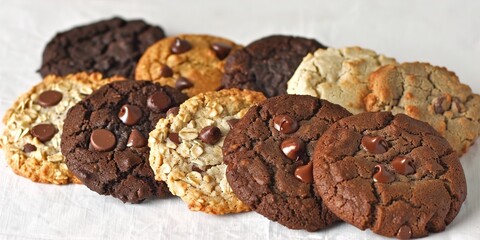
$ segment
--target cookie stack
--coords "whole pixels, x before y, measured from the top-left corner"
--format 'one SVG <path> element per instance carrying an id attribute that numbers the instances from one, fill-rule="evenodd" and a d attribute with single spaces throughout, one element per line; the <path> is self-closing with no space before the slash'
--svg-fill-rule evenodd
<path id="1" fill-rule="evenodd" d="M 81 183 L 100 194 L 113 196 L 125 202 L 140 203 L 147 199 L 178 195 L 192 210 L 215 214 L 237 213 L 252 210 L 289 228 L 316 231 L 343 220 L 361 229 L 368 228 L 381 235 L 402 238 L 418 237 L 443 230 L 457 215 L 466 196 L 466 181 L 458 156 L 466 152 L 480 134 L 480 99 L 449 70 L 424 63 L 398 63 L 393 59 L 359 47 L 328 48 L 315 40 L 299 37 L 275 35 L 256 40 L 244 47 L 222 37 L 188 34 L 166 37 L 162 29 L 139 20 L 129 21 L 113 18 L 59 33 L 46 46 L 40 71 L 44 80 L 18 99 L 4 117 L 6 127 L 1 143 L 8 163 L 15 173 L 37 182 L 58 184 Z"/>

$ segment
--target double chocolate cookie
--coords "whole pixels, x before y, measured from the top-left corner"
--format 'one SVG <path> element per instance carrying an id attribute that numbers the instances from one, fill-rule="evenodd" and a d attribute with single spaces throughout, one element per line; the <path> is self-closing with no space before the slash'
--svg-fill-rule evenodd
<path id="1" fill-rule="evenodd" d="M 64 123 L 61 146 L 62 153 L 66 156 L 66 162 L 68 167 L 78 179 L 93 191 L 118 198 L 124 202 L 138 203 L 148 198 L 166 196 L 168 192 L 165 182 L 159 182 L 154 179 L 154 174 L 148 163 L 150 149 L 147 144 L 148 134 L 154 127 L 158 120 L 165 117 L 167 110 L 179 106 L 187 97 L 175 89 L 148 81 L 121 81 L 106 85 L 96 91 L 70 109 Z"/>
<path id="2" fill-rule="evenodd" d="M 425 236 L 430 232 L 443 231 L 458 213 L 467 195 L 466 181 L 462 167 L 456 154 L 445 139 L 427 123 L 419 121 L 402 114 L 393 115 L 388 111 L 378 113 L 364 113 L 342 119 L 330 127 L 319 140 L 315 148 L 313 169 L 315 188 L 328 208 L 343 220 L 361 229 L 369 228 L 374 232 L 385 236 L 405 239 Z"/>
<path id="3" fill-rule="evenodd" d="M 223 86 L 227 88 L 238 88 L 249 89 L 263 92 L 268 98 L 286 93 L 287 86 L 287 82 L 292 76 L 304 56 L 320 48 L 326 48 L 322 44 L 313 39 L 298 37 L 278 35 L 273 35 L 254 41 L 244 48 L 229 56 L 226 61 L 225 68 L 225 74 L 222 80 Z"/>
<path id="4" fill-rule="evenodd" d="M 129 78 L 133 78 L 136 64 L 144 51 L 151 45 L 165 36 L 163 30 L 157 26 L 152 26 L 141 20 L 135 20 L 127 21 L 116 17 L 111 19 L 105 20 L 74 28 L 65 32 L 59 33 L 48 43 L 43 53 L 42 65 L 38 71 L 43 76 L 53 74 L 62 76 L 67 74 L 86 71 L 87 72 L 101 72 L 105 77 L 114 76 L 121 76 Z"/>
<path id="5" fill-rule="evenodd" d="M 225 58 L 236 51 L 240 46 L 229 40 L 219 37 L 207 35 L 180 35 L 166 38 L 159 41 L 150 47 L 141 58 L 137 66 L 135 76 L 136 80 L 152 80 L 161 84 L 177 88 L 190 97 L 204 92 L 213 91 L 219 89 L 224 71 Z"/>
<path id="6" fill-rule="evenodd" d="M 227 165 L 227 179 L 235 194 L 255 211 L 274 221 L 293 229 L 305 229 L 309 231 L 314 231 L 324 228 L 338 220 L 334 214 L 326 208 L 321 199 L 313 190 L 312 157 L 317 140 L 334 122 L 351 115 L 348 111 L 338 105 L 309 96 L 293 95 L 284 95 L 271 98 L 250 109 L 234 126 L 227 136 L 223 147 L 224 161 Z"/>

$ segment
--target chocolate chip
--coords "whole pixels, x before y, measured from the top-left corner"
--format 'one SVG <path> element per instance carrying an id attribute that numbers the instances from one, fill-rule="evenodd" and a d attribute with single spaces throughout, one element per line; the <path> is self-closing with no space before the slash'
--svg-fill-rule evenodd
<path id="1" fill-rule="evenodd" d="M 27 142 L 24 146 L 23 150 L 25 153 L 29 153 L 37 150 L 36 146 L 32 144 L 28 143 Z"/>
<path id="2" fill-rule="evenodd" d="M 39 124 L 35 126 L 30 130 L 30 134 L 35 137 L 41 142 L 43 143 L 48 141 L 53 138 L 57 131 L 53 124 Z"/>
<path id="3" fill-rule="evenodd" d="M 192 166 L 191 170 L 194 171 L 198 172 L 199 173 L 205 172 L 197 166 L 196 165 L 192 165 Z"/>
<path id="4" fill-rule="evenodd" d="M 388 147 L 387 143 L 383 138 L 383 137 L 378 136 L 374 136 L 364 135 L 361 141 L 361 144 L 364 149 L 365 150 L 370 153 L 376 154 L 380 154 L 386 152 Z"/>
<path id="5" fill-rule="evenodd" d="M 225 43 L 220 42 L 216 42 L 211 44 L 211 48 L 215 53 L 218 59 L 221 60 L 222 60 L 227 57 L 230 52 L 232 48 L 231 46 Z"/>
<path id="6" fill-rule="evenodd" d="M 416 172 L 415 171 L 411 164 L 411 159 L 404 156 L 397 156 L 392 160 L 391 164 L 394 170 L 398 173 L 404 175 L 408 175 L 414 172 Z"/>
<path id="7" fill-rule="evenodd" d="M 136 129 L 133 129 L 129 136 L 126 147 L 133 147 L 138 148 L 143 147 L 147 145 L 147 139 L 143 136 L 141 132 Z"/>
<path id="8" fill-rule="evenodd" d="M 167 116 L 171 114 L 173 114 L 173 116 L 174 116 L 178 115 L 179 111 L 179 107 L 174 107 L 170 108 L 166 113 L 166 117 Z"/>
<path id="9" fill-rule="evenodd" d="M 62 99 L 63 96 L 62 93 L 54 90 L 49 90 L 42 92 L 38 97 L 38 104 L 39 104 L 44 107 L 48 107 L 57 105 Z"/>
<path id="10" fill-rule="evenodd" d="M 432 102 L 433 108 L 435 113 L 438 114 L 442 114 L 447 110 L 450 108 L 451 103 L 451 99 L 450 95 L 442 95 L 433 99 Z"/>
<path id="11" fill-rule="evenodd" d="M 401 227 L 400 228 L 397 233 L 396 236 L 399 239 L 410 239 L 412 234 L 411 228 L 408 226 L 405 225 Z"/>
<path id="12" fill-rule="evenodd" d="M 395 180 L 395 176 L 386 169 L 384 169 L 386 168 L 382 165 L 379 164 L 375 166 L 376 172 L 373 176 L 374 182 L 381 183 L 389 183 L 394 181 Z"/>
<path id="13" fill-rule="evenodd" d="M 310 184 L 313 183 L 313 165 L 312 160 L 305 165 L 298 166 L 295 170 L 295 177 L 302 181 L 302 182 Z"/>
<path id="14" fill-rule="evenodd" d="M 116 143 L 116 139 L 114 135 L 111 131 L 104 129 L 94 129 L 90 137 L 90 142 L 93 147 L 97 150 L 100 151 L 107 151 L 111 150 L 115 147 Z"/>
<path id="15" fill-rule="evenodd" d="M 168 138 L 173 142 L 177 144 L 177 145 L 181 143 L 181 139 L 179 138 L 179 134 L 174 132 L 170 132 L 168 135 Z"/>
<path id="16" fill-rule="evenodd" d="M 150 96 L 147 101 L 147 106 L 152 110 L 157 112 L 162 111 L 168 108 L 171 104 L 171 98 L 165 93 L 161 91 L 157 91 Z"/>
<path id="17" fill-rule="evenodd" d="M 133 167 L 143 162 L 141 158 L 135 155 L 131 156 L 123 156 L 122 158 L 118 158 L 116 159 L 117 165 L 121 171 L 125 172 L 132 168 Z"/>
<path id="18" fill-rule="evenodd" d="M 281 150 L 289 159 L 294 160 L 298 160 L 300 155 L 301 154 L 303 150 L 305 145 L 303 141 L 297 138 L 288 138 L 282 142 L 280 146 Z"/>
<path id="19" fill-rule="evenodd" d="M 201 140 L 206 143 L 212 145 L 216 143 L 220 140 L 221 136 L 221 131 L 218 127 L 212 126 L 207 126 L 202 129 L 199 134 Z"/>
<path id="20" fill-rule="evenodd" d="M 135 125 L 140 120 L 143 115 L 142 111 L 139 107 L 132 105 L 127 104 L 123 105 L 118 114 L 119 119 L 125 124 L 129 126 Z"/>
<path id="21" fill-rule="evenodd" d="M 179 90 L 183 90 L 189 88 L 190 88 L 194 85 L 186 78 L 184 77 L 180 77 L 176 80 L 175 87 L 175 88 Z"/>
<path id="22" fill-rule="evenodd" d="M 282 133 L 287 134 L 295 132 L 299 127 L 299 125 L 297 121 L 288 115 L 279 115 L 273 118 L 275 119 L 273 120 L 274 124 L 274 128 L 278 131 Z"/>
<path id="23" fill-rule="evenodd" d="M 160 69 L 160 74 L 159 72 L 160 77 L 171 77 L 173 76 L 173 72 L 172 69 L 165 64 L 163 64 Z"/>
<path id="24" fill-rule="evenodd" d="M 182 39 L 176 38 L 175 39 L 173 43 L 170 48 L 172 53 L 177 54 L 183 53 L 188 51 L 192 48 L 191 44 L 187 41 Z"/>
<path id="25" fill-rule="evenodd" d="M 238 123 L 239 119 L 231 119 L 227 120 L 227 122 L 228 126 L 229 124 L 230 129 L 234 129 L 233 128 L 236 123 Z"/>

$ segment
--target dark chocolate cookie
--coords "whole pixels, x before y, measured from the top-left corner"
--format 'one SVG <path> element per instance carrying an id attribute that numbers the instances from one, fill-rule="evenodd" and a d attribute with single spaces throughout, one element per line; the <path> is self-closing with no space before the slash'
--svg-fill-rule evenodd
<path id="1" fill-rule="evenodd" d="M 307 54 L 325 46 L 313 39 L 309 39 L 298 37 L 278 35 L 273 35 L 254 41 L 244 48 L 229 56 L 226 61 L 225 68 L 225 75 L 223 76 L 222 83 L 225 88 L 236 88 L 249 89 L 263 92 L 267 97 L 271 97 L 283 94 L 286 94 L 287 82 L 292 76 L 295 70 Z"/>
<path id="2" fill-rule="evenodd" d="M 257 212 L 272 220 L 292 229 L 305 229 L 309 231 L 314 231 L 324 228 L 339 219 L 323 205 L 321 198 L 316 195 L 313 190 L 312 162 L 310 161 L 317 140 L 330 125 L 342 118 L 352 114 L 340 106 L 310 96 L 292 95 L 283 95 L 268 99 L 257 106 L 250 108 L 246 115 L 238 121 L 227 135 L 223 145 L 224 161 L 227 165 L 227 179 L 237 197 Z"/>
<path id="3" fill-rule="evenodd" d="M 361 229 L 369 228 L 374 232 L 385 236 L 402 238 L 421 237 L 431 232 L 443 231 L 447 225 L 453 220 L 459 211 L 467 193 L 466 182 L 462 167 L 456 154 L 446 140 L 428 124 L 400 114 L 394 116 L 388 111 L 378 113 L 364 113 L 342 119 L 328 129 L 319 140 L 315 148 L 313 172 L 316 192 L 322 197 L 326 206 L 334 212 L 341 219 Z"/>
<path id="4" fill-rule="evenodd" d="M 111 195 L 125 202 L 138 203 L 148 198 L 155 197 L 163 197 L 168 195 L 168 190 L 164 182 L 159 182 L 154 179 L 154 174 L 149 165 L 148 159 L 150 150 L 147 144 L 148 135 L 159 119 L 165 117 L 167 110 L 180 104 L 186 100 L 186 96 L 173 88 L 148 81 L 131 81 L 127 80 L 112 83 L 104 86 L 97 90 L 70 109 L 67 114 L 64 124 L 61 145 L 62 154 L 66 157 L 66 165 L 79 180 L 92 190 L 105 195 Z"/>
<path id="5" fill-rule="evenodd" d="M 149 46 L 165 36 L 163 30 L 157 26 L 151 26 L 141 20 L 135 20 L 127 21 L 117 17 L 110 19 L 101 21 L 83 26 L 76 27 L 68 31 L 59 33 L 49 42 L 44 50 L 42 64 L 38 72 L 44 77 L 49 74 L 53 74 L 62 76 L 67 74 L 86 71 L 89 72 L 101 72 L 104 77 L 117 76 L 121 76 L 133 79 L 136 64 L 142 54 Z"/>

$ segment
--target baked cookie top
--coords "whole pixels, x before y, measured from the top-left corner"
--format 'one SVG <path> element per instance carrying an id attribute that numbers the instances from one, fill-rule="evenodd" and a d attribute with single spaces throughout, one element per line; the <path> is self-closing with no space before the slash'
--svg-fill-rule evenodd
<path id="1" fill-rule="evenodd" d="M 323 49 L 319 49 L 312 54 L 308 54 L 303 60 L 288 83 L 287 93 L 292 94 L 296 94 L 309 95 L 326 100 L 341 105 L 354 114 L 366 111 L 365 110 L 363 99 L 368 93 L 368 76 L 380 66 L 388 64 L 395 64 L 396 60 L 378 54 L 374 51 L 358 47 L 348 47 L 336 49 L 334 48 Z"/>
<path id="2" fill-rule="evenodd" d="M 314 185 L 327 207 L 341 219 L 361 229 L 369 228 L 374 232 L 385 236 L 406 239 L 426 236 L 430 232 L 442 231 L 454 219 L 466 197 L 467 191 L 465 175 L 457 155 L 450 146 L 447 140 L 425 122 L 419 121 L 402 114 L 393 115 L 389 112 L 364 113 L 345 118 L 332 125 L 319 139 L 315 148 L 313 164 Z"/>
<path id="3" fill-rule="evenodd" d="M 138 80 L 152 80 L 161 84 L 177 88 L 190 97 L 204 92 L 218 90 L 221 85 L 221 80 L 224 70 L 225 58 L 241 47 L 229 40 L 219 37 L 207 35 L 180 35 L 163 39 L 150 47 L 143 55 L 137 65 L 135 77 Z"/>
<path id="4" fill-rule="evenodd" d="M 223 84 L 227 88 L 236 88 L 249 89 L 263 92 L 268 98 L 286 93 L 287 86 L 287 82 L 292 76 L 304 56 L 320 48 L 326 48 L 322 44 L 313 39 L 281 35 L 274 35 L 262 38 L 251 43 L 228 57 L 225 64 L 225 74 L 222 80 Z"/>
<path id="5" fill-rule="evenodd" d="M 175 89 L 148 81 L 136 81 L 126 80 L 105 85 L 78 103 L 69 110 L 65 119 L 64 124 L 61 145 L 61 149 L 66 158 L 67 166 L 77 178 L 89 188 L 99 194 L 110 195 L 125 202 L 139 203 L 146 199 L 156 197 L 164 197 L 168 195 L 168 190 L 164 182 L 156 181 L 152 170 L 149 165 L 148 160 L 150 149 L 147 144 L 148 134 L 154 128 L 155 124 L 159 119 L 164 117 L 168 109 L 176 107 L 185 100 L 186 96 Z"/>
<path id="6" fill-rule="evenodd" d="M 149 144 L 151 150 L 150 163 L 157 180 L 166 182 L 171 192 L 175 195 L 181 197 L 191 210 L 215 214 L 235 213 L 250 210 L 247 206 L 236 197 L 227 181 L 225 174 L 226 166 L 223 162 L 222 147 L 225 136 L 230 130 L 229 124 L 243 116 L 249 108 L 265 99 L 262 93 L 245 90 L 227 89 L 216 92 L 203 93 L 189 99 L 182 104 L 179 109 L 158 122 L 155 129 L 150 133 Z"/>
<path id="7" fill-rule="evenodd" d="M 369 87 L 372 91 L 365 99 L 365 104 L 368 111 L 391 111 L 395 114 L 403 113 L 420 120 L 427 122 L 449 141 L 454 150 L 461 154 L 465 153 L 478 137 L 480 133 L 480 96 L 473 93 L 470 87 L 461 83 L 455 74 L 442 67 L 433 66 L 427 63 L 413 62 L 415 63 L 406 63 L 396 66 L 385 66 L 372 73 L 369 80 Z"/>
<path id="8" fill-rule="evenodd" d="M 128 78 L 133 78 L 134 74 L 135 66 L 142 54 L 149 46 L 165 36 L 163 31 L 160 27 L 150 25 L 141 20 L 131 20 L 127 21 L 117 17 L 100 21 L 86 25 L 80 26 L 64 32 L 58 33 L 46 46 L 43 53 L 42 65 L 38 71 L 42 76 L 53 74 L 62 76 L 67 74 L 86 71 L 89 72 L 101 72 L 105 77 L 114 76 L 122 76 Z"/>
<path id="9" fill-rule="evenodd" d="M 63 125 L 67 110 L 93 91 L 103 85 L 121 79 L 116 77 L 112 78 L 103 78 L 101 73 L 79 73 L 60 77 L 52 75 L 48 76 L 40 83 L 18 98 L 11 108 L 6 112 L 3 121 L 6 126 L 2 138 L 1 144 L 6 156 L 6 160 L 15 173 L 36 182 L 59 184 L 80 183 L 67 168 L 64 158 L 60 151 L 60 141 Z"/>
<path id="10" fill-rule="evenodd" d="M 309 231 L 315 231 L 326 227 L 339 219 L 323 205 L 321 198 L 313 191 L 312 158 L 315 145 L 318 139 L 331 124 L 351 114 L 341 106 L 314 97 L 302 95 L 283 95 L 270 98 L 249 110 L 242 119 L 238 121 L 226 137 L 223 147 L 224 161 L 227 165 L 227 179 L 234 192 L 240 199 L 254 210 L 272 220 L 293 229 L 305 229 Z"/>

